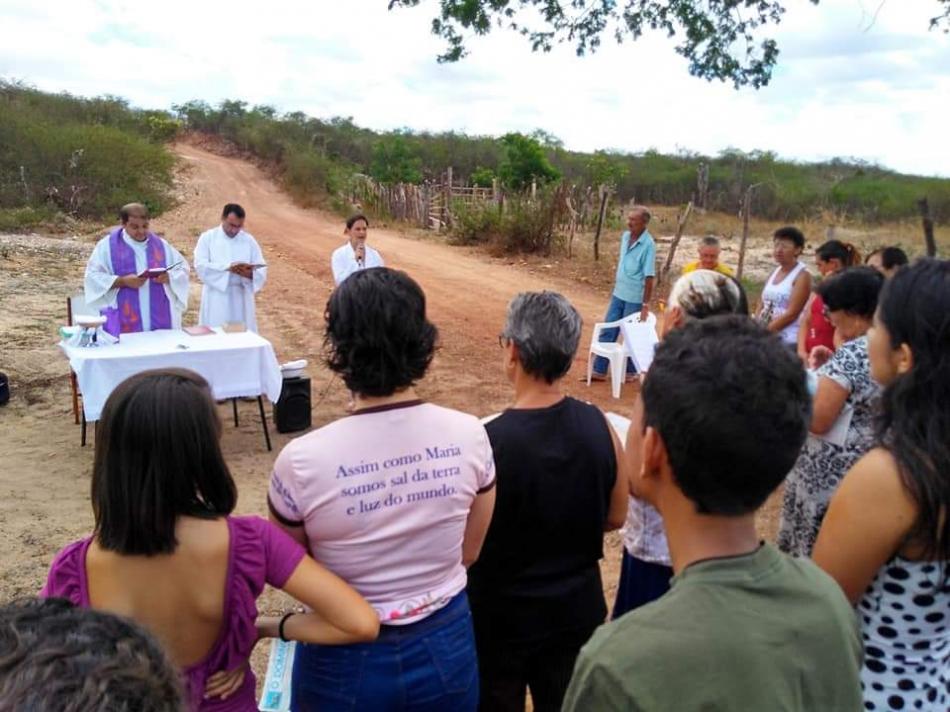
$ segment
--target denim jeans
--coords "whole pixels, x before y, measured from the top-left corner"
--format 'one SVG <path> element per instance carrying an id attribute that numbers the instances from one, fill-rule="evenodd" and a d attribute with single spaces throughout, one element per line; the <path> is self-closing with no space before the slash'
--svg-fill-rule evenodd
<path id="1" fill-rule="evenodd" d="M 376 642 L 338 646 L 298 645 L 293 669 L 291 710 L 304 712 L 313 710 L 334 712 L 371 710 L 382 712 L 474 712 L 478 705 L 479 678 L 472 619 L 466 594 L 462 592 L 443 608 L 417 623 L 402 626 L 382 625 Z"/>
<path id="2" fill-rule="evenodd" d="M 621 572 L 611 620 L 615 620 L 630 611 L 658 599 L 670 589 L 670 582 L 673 572 L 671 566 L 645 561 L 631 555 L 623 548 Z"/>
<path id="3" fill-rule="evenodd" d="M 612 296 L 604 319 L 605 322 L 612 322 L 640 312 L 642 308 L 642 303 L 626 302 L 614 296 Z M 599 375 L 605 375 L 608 367 L 608 360 L 601 356 L 596 356 L 593 366 L 593 372 Z M 619 334 L 619 328 L 613 328 L 602 331 L 599 337 L 598 342 L 615 342 Z M 637 373 L 632 361 L 627 359 L 627 374 L 633 374 Z"/>

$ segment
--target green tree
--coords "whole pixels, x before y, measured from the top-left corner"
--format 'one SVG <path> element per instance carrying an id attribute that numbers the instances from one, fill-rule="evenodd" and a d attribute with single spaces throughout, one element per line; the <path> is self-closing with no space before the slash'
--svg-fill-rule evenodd
<path id="1" fill-rule="evenodd" d="M 619 185 L 628 172 L 628 168 L 625 164 L 623 156 L 613 154 L 598 149 L 590 158 L 587 163 L 588 180 L 591 185 L 609 184 L 615 187 Z"/>
<path id="2" fill-rule="evenodd" d="M 559 179 L 561 175 L 550 163 L 541 144 L 537 139 L 518 133 L 508 133 L 500 139 L 505 151 L 505 155 L 498 169 L 498 176 L 506 187 L 515 190 L 523 190 L 529 186 L 533 179 L 542 184 Z"/>
<path id="3" fill-rule="evenodd" d="M 757 37 L 761 29 L 779 24 L 789 0 L 493 0 L 441 0 L 439 15 L 432 20 L 432 32 L 446 41 L 448 47 L 438 58 L 440 62 L 455 62 L 467 54 L 464 33 L 487 34 L 496 26 L 511 28 L 526 37 L 534 50 L 550 51 L 555 43 L 573 43 L 578 56 L 595 51 L 605 34 L 621 42 L 628 37 L 635 40 L 648 30 L 662 31 L 676 40 L 676 51 L 688 60 L 690 74 L 710 80 L 732 81 L 736 87 L 748 85 L 758 88 L 768 84 L 779 53 L 775 39 Z M 950 0 L 934 0 L 939 14 L 931 19 L 929 27 L 950 30 Z M 389 8 L 418 6 L 421 0 L 390 0 Z"/>
<path id="4" fill-rule="evenodd" d="M 370 173 L 375 179 L 384 184 L 407 183 L 419 184 L 422 180 L 421 160 L 413 154 L 405 135 L 398 132 L 381 137 L 373 146 Z"/>
<path id="5" fill-rule="evenodd" d="M 492 169 L 478 166 L 471 174 L 469 179 L 472 185 L 477 187 L 492 188 L 495 174 Z"/>

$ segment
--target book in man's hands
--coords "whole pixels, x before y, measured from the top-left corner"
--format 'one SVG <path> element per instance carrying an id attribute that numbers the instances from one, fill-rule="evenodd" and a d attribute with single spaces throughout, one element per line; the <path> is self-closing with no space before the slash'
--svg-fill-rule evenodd
<path id="1" fill-rule="evenodd" d="M 153 278 L 166 273 L 182 264 L 182 262 L 180 261 L 167 267 L 150 268 L 137 275 L 140 278 Z"/>
<path id="2" fill-rule="evenodd" d="M 248 267 L 254 270 L 266 267 L 266 264 L 261 264 L 241 262 L 234 262 L 230 266 Z"/>

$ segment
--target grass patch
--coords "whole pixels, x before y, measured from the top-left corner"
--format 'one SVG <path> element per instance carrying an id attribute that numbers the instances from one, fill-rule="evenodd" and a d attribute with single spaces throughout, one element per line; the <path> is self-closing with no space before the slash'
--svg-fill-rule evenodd
<path id="1" fill-rule="evenodd" d="M 58 210 L 45 206 L 35 207 L 27 206 L 16 208 L 0 208 L 0 232 L 13 233 L 25 230 L 34 230 L 38 227 L 49 226 L 63 221 L 64 217 Z"/>

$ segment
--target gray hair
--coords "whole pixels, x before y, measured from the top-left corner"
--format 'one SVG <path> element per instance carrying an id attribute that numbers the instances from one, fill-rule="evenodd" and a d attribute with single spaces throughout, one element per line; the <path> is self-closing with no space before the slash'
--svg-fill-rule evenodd
<path id="1" fill-rule="evenodd" d="M 717 237 L 712 235 L 704 236 L 700 241 L 700 247 L 713 247 L 720 248 L 720 241 Z"/>
<path id="2" fill-rule="evenodd" d="M 743 291 L 737 281 L 725 275 L 711 270 L 698 269 L 684 275 L 677 280 L 669 295 L 669 307 L 679 306 L 687 317 L 699 319 L 722 314 L 742 313 L 742 306 L 745 302 Z"/>
<path id="3" fill-rule="evenodd" d="M 519 360 L 525 372 L 550 384 L 564 376 L 568 372 L 579 344 L 582 321 L 578 312 L 563 295 L 551 291 L 519 293 L 509 304 L 503 336 L 512 340 L 517 347 Z"/>
<path id="4" fill-rule="evenodd" d="M 652 218 L 652 214 L 647 207 L 640 205 L 635 205 L 630 208 L 630 213 L 635 213 L 637 212 L 642 213 L 645 219 L 645 224 L 649 224 Z"/>

